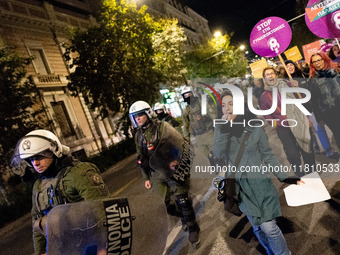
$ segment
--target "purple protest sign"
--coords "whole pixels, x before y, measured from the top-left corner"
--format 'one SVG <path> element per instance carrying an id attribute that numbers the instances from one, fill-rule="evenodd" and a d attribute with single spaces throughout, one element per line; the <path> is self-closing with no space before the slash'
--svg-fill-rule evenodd
<path id="1" fill-rule="evenodd" d="M 319 51 L 323 51 L 323 52 L 327 53 L 331 48 L 332 47 L 337 44 L 335 43 L 324 43 L 319 49 Z"/>
<path id="2" fill-rule="evenodd" d="M 253 50 L 259 55 L 265 57 L 275 57 L 277 56 L 286 50 L 290 43 L 292 35 L 291 29 L 289 25 L 284 19 L 277 17 L 268 17 L 258 22 L 253 29 L 250 36 L 250 44 Z"/>
<path id="3" fill-rule="evenodd" d="M 340 38 L 340 0 L 310 0 L 307 5 L 305 10 L 306 10 L 305 20 L 307 25 L 311 32 L 320 37 L 329 39 L 336 38 Z"/>

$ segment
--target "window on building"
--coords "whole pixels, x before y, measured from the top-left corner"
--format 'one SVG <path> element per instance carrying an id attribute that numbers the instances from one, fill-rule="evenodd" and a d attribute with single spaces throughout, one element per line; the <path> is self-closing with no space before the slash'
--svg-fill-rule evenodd
<path id="1" fill-rule="evenodd" d="M 33 63 L 35 69 L 38 74 L 43 75 L 51 74 L 51 71 L 48 64 L 43 50 L 42 49 L 34 48 L 30 48 L 29 50 L 31 54 L 34 58 Z"/>
<path id="2" fill-rule="evenodd" d="M 65 105 L 63 101 L 58 101 L 60 102 L 51 102 L 51 105 L 54 112 L 57 123 L 58 123 L 63 137 L 66 138 L 73 136 L 75 136 L 75 131 L 72 124 Z"/>
<path id="3" fill-rule="evenodd" d="M 72 156 L 81 161 L 87 161 L 87 157 L 86 153 L 84 149 L 82 149 L 77 151 L 76 151 L 72 153 Z"/>

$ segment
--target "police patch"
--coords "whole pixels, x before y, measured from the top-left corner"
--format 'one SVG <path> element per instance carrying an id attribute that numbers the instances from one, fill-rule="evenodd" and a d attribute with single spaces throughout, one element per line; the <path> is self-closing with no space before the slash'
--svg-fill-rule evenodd
<path id="1" fill-rule="evenodd" d="M 98 186 L 104 183 L 103 182 L 103 181 L 100 175 L 101 174 L 91 172 L 89 174 L 88 172 L 88 177 L 93 185 Z"/>

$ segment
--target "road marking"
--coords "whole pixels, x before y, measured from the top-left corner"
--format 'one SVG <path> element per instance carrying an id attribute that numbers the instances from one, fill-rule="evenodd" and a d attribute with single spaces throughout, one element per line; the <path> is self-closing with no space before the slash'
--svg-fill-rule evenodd
<path id="1" fill-rule="evenodd" d="M 135 178 L 131 180 L 121 188 L 111 195 L 111 197 L 114 197 L 118 195 L 133 183 L 139 179 L 137 178 Z"/>
<path id="2" fill-rule="evenodd" d="M 174 255 L 179 254 L 180 248 L 181 248 L 183 243 L 188 242 L 187 238 L 183 238 L 184 236 L 186 237 L 187 233 L 178 240 L 176 242 L 176 247 L 173 249 L 168 254 L 168 248 L 172 245 L 179 234 L 180 231 L 182 231 L 181 225 L 182 225 L 180 221 L 179 220 L 173 229 L 172 229 L 167 238 L 166 245 L 163 252 L 163 255 L 169 254 L 170 255 Z M 196 217 L 200 214 L 207 201 L 215 189 L 211 186 L 210 186 L 209 190 L 206 192 L 202 199 L 197 199 L 198 203 L 199 201 L 199 206 L 197 207 L 195 211 Z M 199 198 L 199 197 L 200 196 L 196 197 Z"/>

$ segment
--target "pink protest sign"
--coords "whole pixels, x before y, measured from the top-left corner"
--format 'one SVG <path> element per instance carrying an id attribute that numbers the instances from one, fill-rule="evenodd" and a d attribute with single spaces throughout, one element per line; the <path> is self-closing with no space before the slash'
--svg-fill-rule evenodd
<path id="1" fill-rule="evenodd" d="M 306 10 L 305 20 L 307 25 L 311 32 L 320 37 L 325 38 L 340 38 L 340 0 L 310 0 L 307 5 L 305 10 Z"/>
<path id="2" fill-rule="evenodd" d="M 291 29 L 289 25 L 284 19 L 277 17 L 268 17 L 258 22 L 253 29 L 250 36 L 250 44 L 253 50 L 259 55 L 265 57 L 275 57 L 277 56 L 286 50 L 290 43 L 292 35 Z"/>

